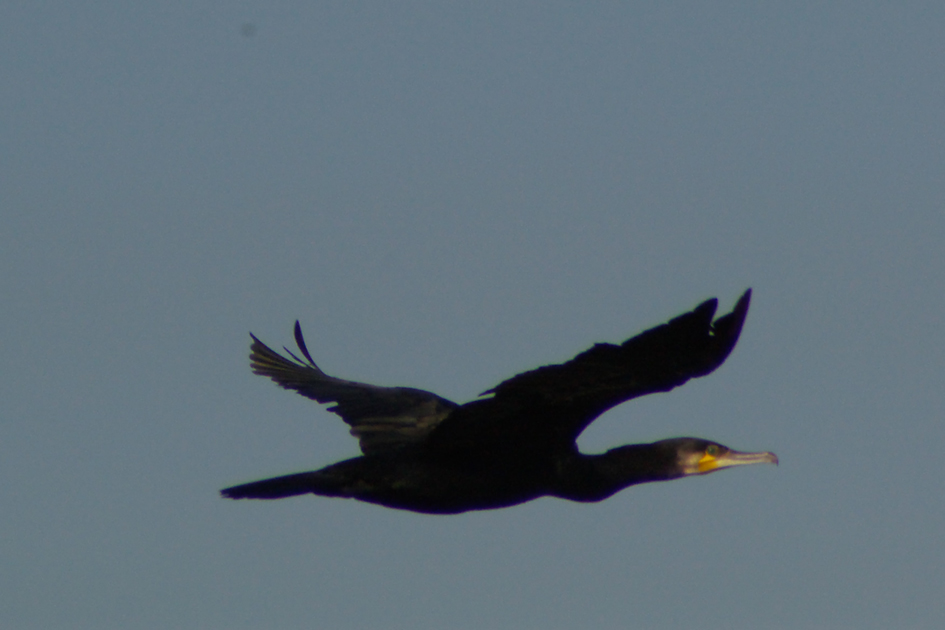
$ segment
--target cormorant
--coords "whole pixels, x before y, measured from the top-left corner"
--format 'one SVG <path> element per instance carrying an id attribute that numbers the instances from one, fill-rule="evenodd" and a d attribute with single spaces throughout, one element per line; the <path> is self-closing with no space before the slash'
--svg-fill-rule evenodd
<path id="1" fill-rule="evenodd" d="M 779 462 L 771 452 L 742 453 L 705 439 L 683 437 L 618 447 L 599 455 L 580 454 L 575 440 L 592 421 L 612 407 L 637 396 L 668 391 L 693 378 L 707 375 L 721 365 L 735 346 L 749 307 L 750 289 L 741 296 L 732 312 L 713 321 L 718 301 L 712 298 L 688 312 L 617 345 L 600 343 L 563 364 L 545 366 L 512 377 L 462 406 L 426 391 L 403 387 L 382 387 L 330 377 L 315 365 L 306 347 L 298 321 L 293 332 L 304 361 L 286 348 L 294 362 L 273 351 L 253 335 L 250 359 L 253 372 L 321 403 L 335 403 L 328 410 L 340 416 L 359 440 L 363 455 L 316 470 L 253 482 L 220 491 L 227 498 L 275 499 L 304 494 L 343 497 L 421 513 L 448 514 L 512 506 L 546 495 L 583 502 L 598 502 L 631 485 L 703 474 L 738 465 Z"/>

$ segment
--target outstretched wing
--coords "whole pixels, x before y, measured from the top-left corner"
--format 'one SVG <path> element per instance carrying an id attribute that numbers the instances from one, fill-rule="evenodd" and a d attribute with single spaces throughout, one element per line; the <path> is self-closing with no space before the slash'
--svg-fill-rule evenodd
<path id="1" fill-rule="evenodd" d="M 432 439 L 441 445 L 504 442 L 534 448 L 543 443 L 559 443 L 574 440 L 595 419 L 607 410 L 630 399 L 652 393 L 669 391 L 691 379 L 709 374 L 722 364 L 736 344 L 749 307 L 751 292 L 749 288 L 740 298 L 732 312 L 713 321 L 718 301 L 713 298 L 664 324 L 646 331 L 620 344 L 597 344 L 566 363 L 541 367 L 515 376 L 484 392 L 494 396 L 467 404 L 437 431 Z"/>
<path id="2" fill-rule="evenodd" d="M 358 438 L 362 452 L 368 454 L 397 449 L 405 445 L 423 441 L 430 432 L 458 406 L 454 403 L 424 390 L 400 387 L 383 387 L 335 378 L 324 373 L 313 361 L 306 347 L 298 320 L 294 330 L 296 342 L 305 360 L 301 359 L 286 348 L 293 361 L 275 352 L 251 334 L 252 340 L 250 359 L 253 373 L 270 378 L 284 388 L 293 390 L 320 403 L 335 403 L 327 410 L 340 416 L 351 428 L 351 433 Z"/>

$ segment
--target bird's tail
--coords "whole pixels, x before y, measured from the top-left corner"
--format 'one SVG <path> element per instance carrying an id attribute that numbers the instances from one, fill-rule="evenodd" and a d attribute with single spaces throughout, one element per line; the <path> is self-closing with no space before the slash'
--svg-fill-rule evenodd
<path id="1" fill-rule="evenodd" d="M 344 485 L 337 476 L 323 473 L 322 471 L 313 471 L 272 478 L 226 488 L 220 491 L 223 497 L 234 499 L 277 499 L 311 493 L 326 496 L 346 496 Z"/>

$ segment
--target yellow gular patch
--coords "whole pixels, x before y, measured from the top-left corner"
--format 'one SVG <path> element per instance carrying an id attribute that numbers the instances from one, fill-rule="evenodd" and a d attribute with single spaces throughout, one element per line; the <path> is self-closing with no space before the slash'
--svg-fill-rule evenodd
<path id="1" fill-rule="evenodd" d="M 702 473 L 711 471 L 717 468 L 718 465 L 717 458 L 706 453 L 702 458 L 698 461 L 697 466 L 699 472 Z"/>

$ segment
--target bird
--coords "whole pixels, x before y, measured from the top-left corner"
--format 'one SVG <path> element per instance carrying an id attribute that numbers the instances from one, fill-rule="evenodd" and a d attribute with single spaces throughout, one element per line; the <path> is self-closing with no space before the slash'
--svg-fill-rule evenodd
<path id="1" fill-rule="evenodd" d="M 602 413 L 632 398 L 669 390 L 714 371 L 727 359 L 738 339 L 750 305 L 751 288 L 738 299 L 732 312 L 713 320 L 719 301 L 707 299 L 692 310 L 618 344 L 598 343 L 565 363 L 548 365 L 513 376 L 462 405 L 427 391 L 406 387 L 384 387 L 331 377 L 317 366 L 307 349 L 298 320 L 293 331 L 301 358 L 284 346 L 290 358 L 280 355 L 251 334 L 251 371 L 319 403 L 333 405 L 326 409 L 340 416 L 358 440 L 362 455 L 318 469 L 224 488 L 221 496 L 232 499 L 278 499 L 307 494 L 354 499 L 391 508 L 429 514 L 452 514 L 509 507 L 547 496 L 587 503 L 601 501 L 632 485 L 705 474 L 736 466 L 779 462 L 773 452 L 740 452 L 713 441 L 692 437 L 675 437 L 650 443 L 619 446 L 599 454 L 580 453 L 575 440 Z"/>

